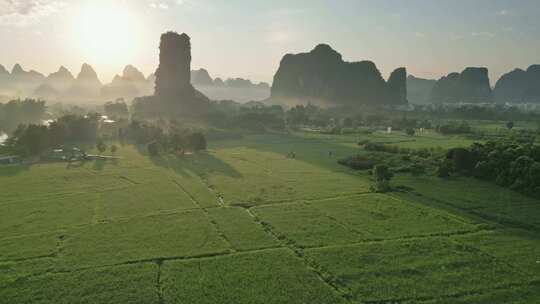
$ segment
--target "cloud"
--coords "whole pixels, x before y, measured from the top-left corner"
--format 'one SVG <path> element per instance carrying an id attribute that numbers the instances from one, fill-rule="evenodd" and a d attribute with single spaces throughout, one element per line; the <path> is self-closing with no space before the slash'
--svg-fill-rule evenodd
<path id="1" fill-rule="evenodd" d="M 169 4 L 162 2 L 160 3 L 151 3 L 148 5 L 152 8 L 157 9 L 161 9 L 165 10 L 169 9 Z"/>
<path id="2" fill-rule="evenodd" d="M 52 0 L 0 0 L 0 25 L 17 26 L 22 27 L 37 23 L 43 18 L 54 14 L 62 10 L 67 5 L 64 1 Z"/>
<path id="3" fill-rule="evenodd" d="M 154 9 L 159 9 L 166 10 L 176 5 L 179 6 L 184 5 L 186 1 L 184 0 L 163 0 L 165 1 L 157 2 L 151 2 L 150 1 L 149 6 Z"/>
<path id="4" fill-rule="evenodd" d="M 496 34 L 491 32 L 471 32 L 471 36 L 476 37 L 483 37 L 492 38 L 496 36 Z"/>
<path id="5" fill-rule="evenodd" d="M 459 41 L 464 39 L 464 36 L 459 34 L 451 34 L 450 36 L 450 40 L 453 41 Z"/>
<path id="6" fill-rule="evenodd" d="M 281 44 L 293 42 L 295 39 L 295 34 L 287 30 L 273 30 L 269 32 L 268 32 L 266 36 L 266 41 L 272 44 Z"/>
<path id="7" fill-rule="evenodd" d="M 505 16 L 509 15 L 509 11 L 505 9 L 504 9 L 498 12 L 499 17 L 500 16 Z"/>

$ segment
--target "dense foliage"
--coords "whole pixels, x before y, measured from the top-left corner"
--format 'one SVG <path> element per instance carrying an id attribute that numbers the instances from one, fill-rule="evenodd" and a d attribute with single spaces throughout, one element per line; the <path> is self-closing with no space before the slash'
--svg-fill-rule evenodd
<path id="1" fill-rule="evenodd" d="M 81 142 L 94 141 L 97 136 L 99 114 L 85 116 L 71 115 L 63 116 L 48 126 L 32 124 L 26 125 L 20 124 L 6 143 L 7 147 L 16 153 L 27 156 L 37 155 L 42 153 L 49 149 L 59 147 L 69 142 Z"/>
<path id="2" fill-rule="evenodd" d="M 105 114 L 110 117 L 113 118 L 128 118 L 129 116 L 129 112 L 127 104 L 122 100 L 121 99 L 114 102 L 109 102 L 105 103 L 104 108 Z"/>
<path id="3" fill-rule="evenodd" d="M 473 176 L 485 180 L 492 181 L 502 186 L 536 197 L 540 197 L 540 145 L 529 143 L 521 143 L 511 140 L 497 142 L 491 141 L 484 144 L 476 143 L 468 148 L 457 148 L 449 150 L 439 170 L 442 176 L 447 175 L 452 172 L 464 175 Z"/>
<path id="4" fill-rule="evenodd" d="M 275 130 L 281 130 L 285 129 L 285 110 L 280 106 L 266 106 L 260 103 L 255 103 L 242 105 L 233 101 L 225 101 L 216 102 L 211 105 L 211 110 L 206 118 L 209 124 L 217 128 L 232 129 L 240 129 L 258 132 L 263 132 Z"/>
<path id="5" fill-rule="evenodd" d="M 27 99 L 23 100 L 14 100 L 4 104 L 0 103 L 0 131 L 10 132 L 16 129 L 19 124 L 36 124 L 40 123 L 44 116 L 46 108 L 45 106 L 45 102 L 40 100 Z"/>
<path id="6" fill-rule="evenodd" d="M 390 181 L 393 176 L 393 174 L 388 166 L 384 165 L 376 165 L 373 169 L 373 174 L 375 181 L 374 190 L 377 192 L 386 192 L 390 190 Z"/>

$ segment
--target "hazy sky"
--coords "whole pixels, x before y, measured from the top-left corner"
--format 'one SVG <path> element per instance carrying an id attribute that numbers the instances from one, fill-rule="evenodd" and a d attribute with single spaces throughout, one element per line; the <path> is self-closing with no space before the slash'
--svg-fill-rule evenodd
<path id="1" fill-rule="evenodd" d="M 243 77 L 258 81 L 270 81 L 284 53 L 310 51 L 317 43 L 328 43 L 341 53 L 347 61 L 373 60 L 385 77 L 396 67 L 406 66 L 411 74 L 422 77 L 437 78 L 452 71 L 460 71 L 467 66 L 485 66 L 489 68 L 492 84 L 504 73 L 516 67 L 524 68 L 540 60 L 540 0 L 271 0 L 26 0 L 0 0 L 0 63 L 10 70 L 14 63 L 21 63 L 25 69 L 35 69 L 47 74 L 65 64 L 75 75 L 83 62 L 88 62 L 96 69 L 102 80 L 107 82 L 127 64 L 134 64 L 146 74 L 154 71 L 157 64 L 159 34 L 168 30 L 188 33 L 192 39 L 192 68 L 205 67 L 215 77 Z"/>

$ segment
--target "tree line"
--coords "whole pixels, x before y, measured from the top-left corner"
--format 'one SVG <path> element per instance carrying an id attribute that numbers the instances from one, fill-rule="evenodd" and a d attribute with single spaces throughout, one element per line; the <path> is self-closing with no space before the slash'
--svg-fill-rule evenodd
<path id="1" fill-rule="evenodd" d="M 456 174 L 475 177 L 484 180 L 494 182 L 499 185 L 540 199 L 540 145 L 534 144 L 534 139 L 525 141 L 510 138 L 505 140 L 495 141 L 489 141 L 485 143 L 475 143 L 468 148 L 455 148 L 448 151 L 437 172 L 440 177 L 446 177 L 453 173 Z"/>
<path id="2" fill-rule="evenodd" d="M 29 99 L 21 100 L 19 99 L 10 101 L 4 104 L 0 103 L 0 131 L 4 131 L 7 133 L 11 132 L 17 128 L 21 124 L 37 124 L 41 122 L 45 115 L 46 108 L 45 101 Z"/>

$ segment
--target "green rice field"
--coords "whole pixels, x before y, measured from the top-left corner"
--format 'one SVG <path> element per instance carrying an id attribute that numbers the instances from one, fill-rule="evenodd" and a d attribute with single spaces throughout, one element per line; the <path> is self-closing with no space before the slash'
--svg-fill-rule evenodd
<path id="1" fill-rule="evenodd" d="M 479 180 L 457 177 L 445 180 L 430 176 L 396 175 L 390 183 L 409 190 L 379 194 L 371 193 L 372 177 L 366 172 L 353 170 L 337 164 L 336 160 L 359 152 L 358 139 L 366 139 L 412 148 L 469 146 L 473 140 L 457 136 L 447 137 L 433 133 L 419 134 L 412 139 L 400 133 L 386 134 L 381 132 L 368 135 L 326 135 L 311 133 L 249 135 L 242 138 L 211 142 L 207 152 L 191 155 L 150 158 L 143 149 L 129 145 L 119 146 L 117 161 L 99 161 L 68 165 L 64 163 L 43 163 L 30 166 L 0 167 L 0 303 L 71 303 L 140 303 L 173 304 L 196 303 L 426 303 L 472 303 L 499 304 L 540 303 L 540 201 Z M 296 158 L 286 157 L 289 152 L 295 152 Z"/>

